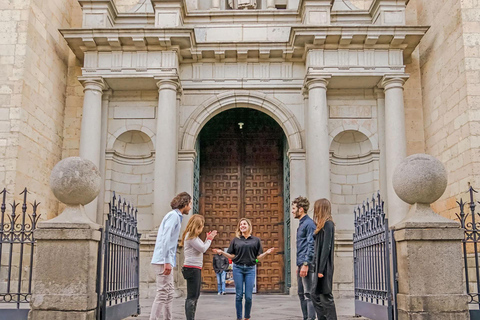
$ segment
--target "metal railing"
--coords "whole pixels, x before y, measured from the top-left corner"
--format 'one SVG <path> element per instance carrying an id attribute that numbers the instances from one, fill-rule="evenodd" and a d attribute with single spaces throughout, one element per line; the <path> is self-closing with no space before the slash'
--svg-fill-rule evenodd
<path id="1" fill-rule="evenodd" d="M 354 226 L 355 230 L 353 235 L 354 259 L 355 313 L 362 316 L 375 320 L 392 320 L 395 316 L 395 306 L 392 287 L 392 280 L 391 275 L 396 273 L 395 270 L 391 270 L 391 266 L 396 266 L 396 262 L 393 240 L 393 233 L 389 232 L 388 223 L 384 209 L 384 204 L 379 193 L 370 200 L 355 209 L 354 210 Z M 391 258 L 394 262 L 391 264 Z"/>
<path id="2" fill-rule="evenodd" d="M 469 202 L 463 202 L 463 198 L 456 202 L 458 203 L 460 209 L 460 213 L 456 214 L 464 231 L 463 247 L 464 267 L 466 287 L 466 292 L 469 297 L 469 303 L 471 319 L 480 319 L 480 269 L 478 253 L 479 249 L 478 244 L 480 241 L 480 218 L 479 213 L 475 213 L 476 205 L 474 195 L 477 191 L 473 187 L 469 185 Z M 465 205 L 468 205 L 470 212 L 465 213 Z M 468 259 L 471 254 L 473 250 L 473 259 Z M 474 272 L 469 273 L 469 269 Z"/>
<path id="3" fill-rule="evenodd" d="M 2 282 L 0 282 L 0 304 L 8 304 L 8 308 L 1 307 L 0 312 L 0 320 L 5 319 L 27 319 L 29 309 L 27 305 L 30 301 L 32 290 L 32 279 L 34 247 L 35 243 L 34 232 L 40 215 L 36 213 L 39 205 L 35 200 L 32 205 L 32 213 L 27 213 L 28 206 L 27 200 L 28 191 L 26 187 L 21 194 L 23 198 L 21 205 L 21 212 L 18 212 L 18 206 L 21 204 L 14 201 L 10 205 L 10 212 L 7 212 L 7 204 L 6 200 L 7 192 L 5 188 L 0 193 L 2 200 L 0 207 L 0 274 L 2 277 Z M 20 308 L 23 303 L 27 308 Z"/>
<path id="4" fill-rule="evenodd" d="M 99 255 L 98 271 L 97 276 L 97 287 L 103 287 L 96 289 L 101 293 L 99 296 L 99 305 L 97 315 L 97 319 L 121 319 L 140 313 L 139 294 L 139 267 L 140 235 L 137 230 L 137 209 L 119 197 L 113 192 L 112 200 L 109 204 L 109 211 L 103 233 L 101 249 L 102 251 Z"/>

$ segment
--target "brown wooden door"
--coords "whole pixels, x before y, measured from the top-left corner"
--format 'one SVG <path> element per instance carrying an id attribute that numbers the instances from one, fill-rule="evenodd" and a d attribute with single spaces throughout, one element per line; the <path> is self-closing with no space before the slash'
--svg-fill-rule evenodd
<path id="1" fill-rule="evenodd" d="M 211 247 L 226 248 L 235 235 L 235 231 L 239 218 L 246 217 L 253 222 L 253 234 L 261 239 L 264 250 L 274 246 L 279 253 L 268 256 L 259 263 L 257 270 L 257 292 L 284 293 L 284 247 L 283 230 L 284 226 L 283 195 L 283 168 L 282 141 L 283 131 L 271 118 L 257 111 L 247 109 L 240 111 L 227 111 L 213 118 L 206 126 L 201 136 L 200 189 L 200 214 L 205 215 L 205 231 L 216 229 L 219 233 Z M 204 268 L 202 272 L 204 291 L 217 291 L 216 279 L 212 264 L 213 254 L 210 249 L 204 256 Z M 240 130 L 238 121 L 243 121 L 244 127 Z"/>

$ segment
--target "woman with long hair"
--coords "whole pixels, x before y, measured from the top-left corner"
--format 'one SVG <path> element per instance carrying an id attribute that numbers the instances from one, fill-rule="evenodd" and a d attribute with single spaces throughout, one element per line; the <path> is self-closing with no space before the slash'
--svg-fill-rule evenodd
<path id="1" fill-rule="evenodd" d="M 216 230 L 207 233 L 207 237 L 205 242 L 200 239 L 199 236 L 202 232 L 204 228 L 204 216 L 195 213 L 190 219 L 182 236 L 181 244 L 184 248 L 184 253 L 185 259 L 182 271 L 184 277 L 187 282 L 187 296 L 185 302 L 185 312 L 187 320 L 194 320 L 197 302 L 200 295 L 201 283 L 201 272 L 203 264 L 203 255 L 210 246 L 217 233 Z"/>
<path id="2" fill-rule="evenodd" d="M 241 218 L 237 226 L 236 236 L 231 242 L 226 253 L 220 249 L 214 249 L 213 252 L 221 254 L 233 261 L 233 276 L 235 285 L 236 297 L 236 316 L 237 320 L 249 320 L 252 306 L 253 287 L 255 282 L 255 264 L 266 255 L 273 252 L 275 248 L 271 248 L 263 253 L 261 241 L 259 238 L 252 235 L 252 225 L 250 220 L 246 218 Z M 244 314 L 245 318 L 242 318 L 242 307 L 244 294 L 245 296 L 245 301 Z M 245 286 L 245 293 L 243 289 Z"/>
<path id="3" fill-rule="evenodd" d="M 335 225 L 332 218 L 331 211 L 331 204 L 329 200 L 323 198 L 316 201 L 314 205 L 314 221 L 316 225 L 316 230 L 314 231 L 315 247 L 315 270 L 316 276 L 312 291 L 313 302 L 317 315 L 318 319 L 327 320 L 336 320 L 337 318 L 334 300 L 332 292 L 334 267 L 334 241 Z"/>

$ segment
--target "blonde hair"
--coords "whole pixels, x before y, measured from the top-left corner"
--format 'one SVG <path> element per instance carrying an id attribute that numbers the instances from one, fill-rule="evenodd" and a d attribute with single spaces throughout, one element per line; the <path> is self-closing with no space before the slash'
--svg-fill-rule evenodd
<path id="1" fill-rule="evenodd" d="M 205 222 L 204 216 L 203 216 L 199 214 L 194 214 L 189 220 L 187 224 L 186 228 L 182 236 L 181 246 L 185 245 L 183 241 L 193 239 L 199 236 L 203 230 L 204 226 L 204 220 Z M 187 235 L 188 233 L 188 237 L 189 238 L 185 239 Z"/>
<path id="2" fill-rule="evenodd" d="M 252 224 L 250 220 L 246 218 L 241 218 L 238 223 L 237 226 L 235 233 L 237 238 L 240 238 L 242 236 L 242 232 L 240 230 L 240 224 L 242 221 L 246 221 L 248 225 L 248 230 L 251 236 L 253 230 L 252 228 Z"/>
<path id="3" fill-rule="evenodd" d="M 324 226 L 327 220 L 328 221 L 333 221 L 331 213 L 331 205 L 330 201 L 324 198 L 315 201 L 314 208 L 314 217 L 313 219 L 316 225 L 316 229 L 313 234 L 317 234 Z"/>

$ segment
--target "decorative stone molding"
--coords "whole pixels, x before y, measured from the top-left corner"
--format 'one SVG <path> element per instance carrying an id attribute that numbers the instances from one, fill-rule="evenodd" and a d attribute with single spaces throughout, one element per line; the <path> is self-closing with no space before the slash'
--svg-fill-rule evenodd
<path id="1" fill-rule="evenodd" d="M 183 25 L 185 14 L 184 0 L 151 0 L 154 9 L 155 17 L 155 28 L 169 28 L 181 26 Z"/>
<path id="2" fill-rule="evenodd" d="M 86 77 L 78 77 L 79 82 L 83 85 L 84 89 L 83 92 L 90 91 L 90 90 L 100 92 L 98 93 L 103 94 L 103 91 L 107 89 L 108 87 L 103 78 L 99 77 L 92 77 L 94 78 Z"/>
<path id="3" fill-rule="evenodd" d="M 193 162 L 197 156 L 197 152 L 194 150 L 179 150 L 178 155 L 178 161 L 189 161 Z"/>
<path id="4" fill-rule="evenodd" d="M 272 117 L 283 128 L 289 144 L 290 149 L 303 149 L 303 144 L 301 134 L 301 129 L 295 117 L 281 102 L 276 99 L 268 97 L 264 94 L 253 91 L 240 90 L 236 91 L 229 91 L 216 95 L 199 105 L 186 121 L 185 130 L 182 141 L 181 150 L 193 150 L 194 148 L 196 139 L 202 128 L 209 120 L 219 113 L 226 110 L 238 107 L 251 108 L 265 113 Z"/>
<path id="5" fill-rule="evenodd" d="M 82 28 L 109 28 L 115 26 L 115 21 L 118 15 L 117 9 L 113 0 L 78 0 L 78 1 L 82 8 L 83 14 Z"/>
<path id="6" fill-rule="evenodd" d="M 352 60 L 365 61 L 365 50 L 385 51 L 392 50 L 388 56 L 380 55 L 387 66 L 402 66 L 398 49 L 403 53 L 403 60 L 410 55 L 429 27 L 403 26 L 317 26 L 303 27 L 291 27 L 289 32 L 284 32 L 272 41 L 267 32 L 263 32 L 264 38 L 258 37 L 253 40 L 244 39 L 238 40 L 232 39 L 233 35 L 216 26 L 216 37 L 214 41 L 207 38 L 203 41 L 199 41 L 194 34 L 198 28 L 154 29 L 135 28 L 127 29 L 68 29 L 60 30 L 72 50 L 80 60 L 84 60 L 84 52 L 99 51 L 98 61 L 101 62 L 100 53 L 118 51 L 131 52 L 134 47 L 140 52 L 147 52 L 147 44 L 148 48 L 147 59 L 151 56 L 153 52 L 169 50 L 176 51 L 184 63 L 204 61 L 220 61 L 228 59 L 232 62 L 244 61 L 248 58 L 251 62 L 264 61 L 274 58 L 280 61 L 304 61 L 305 48 L 312 49 L 344 50 L 342 54 L 344 58 L 352 56 Z M 334 65 L 328 61 L 328 53 L 326 53 L 327 65 Z M 202 38 L 203 32 L 199 32 L 198 37 Z M 374 63 L 375 70 L 380 67 Z M 358 62 L 352 66 L 362 65 Z M 128 60 L 128 56 L 121 60 Z M 366 61 L 373 61 L 370 57 Z"/>
<path id="7" fill-rule="evenodd" d="M 370 14 L 372 18 L 372 23 L 378 25 L 395 25 L 397 26 L 406 24 L 406 18 L 405 14 L 406 6 L 409 0 L 374 0 L 369 10 Z"/>
<path id="8" fill-rule="evenodd" d="M 302 23 L 308 25 L 330 25 L 330 14 L 333 0 L 303 0 L 300 4 L 300 14 L 302 19 Z"/>
<path id="9" fill-rule="evenodd" d="M 306 157 L 306 153 L 305 150 L 301 149 L 289 149 L 288 153 L 287 151 L 287 155 L 288 157 L 290 162 L 298 160 L 305 161 Z"/>
<path id="10" fill-rule="evenodd" d="M 404 83 L 408 80 L 409 76 L 408 74 L 401 74 L 397 75 L 387 75 L 383 77 L 381 82 L 378 86 L 384 88 L 384 91 L 395 88 L 399 88 L 404 89 Z"/>

